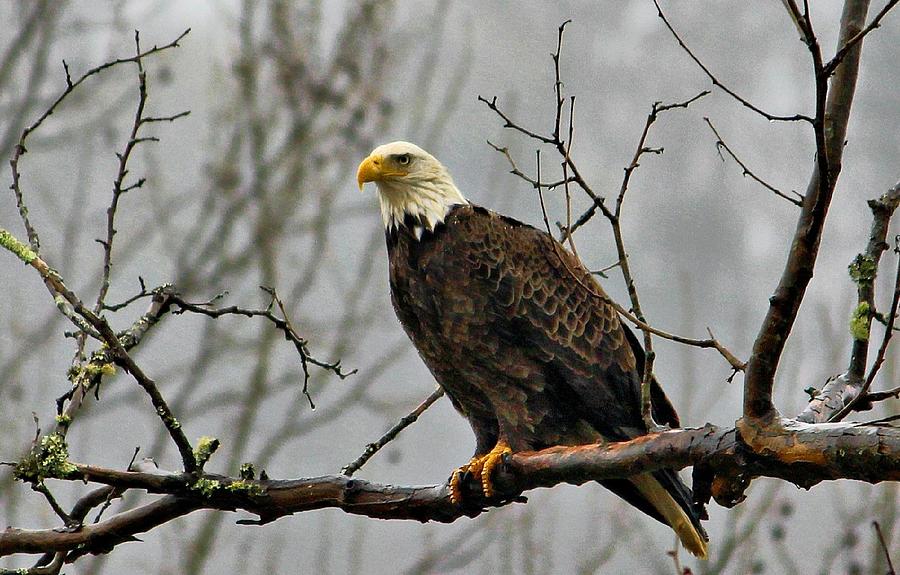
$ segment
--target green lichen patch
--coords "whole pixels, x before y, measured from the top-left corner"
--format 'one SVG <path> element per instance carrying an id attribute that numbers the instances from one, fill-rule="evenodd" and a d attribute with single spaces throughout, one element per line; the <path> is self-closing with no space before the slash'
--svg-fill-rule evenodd
<path id="1" fill-rule="evenodd" d="M 859 253 L 854 260 L 848 265 L 848 271 L 851 278 L 857 285 L 872 284 L 877 274 L 877 265 L 874 258 Z"/>
<path id="2" fill-rule="evenodd" d="M 56 416 L 56 423 L 62 426 L 67 426 L 71 424 L 72 420 L 71 416 L 64 414 L 60 414 Z"/>
<path id="3" fill-rule="evenodd" d="M 0 245 L 15 255 L 26 264 L 30 264 L 37 256 L 31 249 L 6 230 L 0 227 Z"/>
<path id="4" fill-rule="evenodd" d="M 83 369 L 86 374 L 93 377 L 95 376 L 114 375 L 116 371 L 115 365 L 111 363 L 98 363 L 90 362 Z"/>
<path id="5" fill-rule="evenodd" d="M 850 332 L 854 339 L 862 341 L 867 341 L 869 336 L 869 328 L 871 312 L 868 302 L 861 302 L 854 310 L 850 319 Z"/>
<path id="6" fill-rule="evenodd" d="M 68 451 L 64 436 L 56 432 L 42 437 L 40 442 L 31 453 L 22 459 L 15 468 L 14 475 L 19 480 L 39 483 L 48 478 L 57 478 L 61 479 L 70 478 L 77 474 L 77 467 L 68 461 Z"/>
<path id="7" fill-rule="evenodd" d="M 242 480 L 238 481 L 235 481 L 227 485 L 225 489 L 233 493 L 241 493 L 252 497 L 255 496 L 259 496 L 263 494 L 264 490 L 258 483 Z"/>
<path id="8" fill-rule="evenodd" d="M 200 437 L 196 446 L 194 449 L 194 456 L 197 463 L 198 467 L 202 468 L 221 444 L 217 438 L 209 436 Z"/>
<path id="9" fill-rule="evenodd" d="M 190 487 L 194 490 L 198 492 L 205 497 L 211 497 L 215 492 L 221 488 L 221 484 L 218 480 L 214 480 L 205 478 L 200 478 Z"/>

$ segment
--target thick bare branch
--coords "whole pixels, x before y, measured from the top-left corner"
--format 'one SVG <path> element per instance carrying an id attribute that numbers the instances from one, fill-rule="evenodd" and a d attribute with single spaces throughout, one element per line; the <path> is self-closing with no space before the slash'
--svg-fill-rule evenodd
<path id="1" fill-rule="evenodd" d="M 244 510 L 257 515 L 259 520 L 241 520 L 245 524 L 264 524 L 294 513 L 330 507 L 375 518 L 451 522 L 462 516 L 477 516 L 489 505 L 500 505 L 521 500 L 522 491 L 564 483 L 579 485 L 588 481 L 623 477 L 665 468 L 680 469 L 690 465 L 702 465 L 704 473 L 720 479 L 711 493 L 720 503 L 729 504 L 747 486 L 749 477 L 761 476 L 778 477 L 807 488 L 825 479 L 848 478 L 871 482 L 900 479 L 900 430 L 888 427 L 839 424 L 810 426 L 795 423 L 787 426 L 784 435 L 767 437 L 768 452 L 755 454 L 747 451 L 735 429 L 722 429 L 711 425 L 648 435 L 623 443 L 550 448 L 539 452 L 514 454 L 496 471 L 495 482 L 500 496 L 492 501 L 479 500 L 477 485 L 472 487 L 466 508 L 451 503 L 447 485 L 399 486 L 377 484 L 341 475 L 292 480 L 257 481 L 205 474 L 198 481 L 189 474 L 128 472 L 77 464 L 72 478 L 167 495 L 161 499 L 73 532 L 8 529 L 0 535 L 0 555 L 70 550 L 82 545 L 81 552 L 104 552 L 134 536 L 199 509 Z"/>
<path id="2" fill-rule="evenodd" d="M 827 77 L 822 81 L 821 70 L 817 68 L 816 118 L 814 123 L 817 147 L 817 163 L 809 182 L 789 255 L 778 286 L 770 299 L 770 306 L 754 344 L 747 368 L 744 389 L 744 416 L 749 420 L 776 419 L 777 412 L 772 401 L 772 392 L 777 366 L 807 287 L 812 277 L 825 220 L 841 165 L 842 154 L 859 65 L 861 43 L 857 44 L 838 69 L 833 81 L 831 90 L 827 91 Z M 840 46 L 860 30 L 865 19 L 868 4 L 866 0 L 851 0 L 846 3 L 841 23 Z"/>

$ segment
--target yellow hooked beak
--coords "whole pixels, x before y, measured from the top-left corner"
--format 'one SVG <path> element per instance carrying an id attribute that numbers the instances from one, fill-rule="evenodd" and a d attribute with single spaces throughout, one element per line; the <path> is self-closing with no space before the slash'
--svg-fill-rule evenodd
<path id="1" fill-rule="evenodd" d="M 385 158 L 380 155 L 373 154 L 363 160 L 359 166 L 357 174 L 357 180 L 360 191 L 362 191 L 364 183 L 382 181 L 389 177 L 400 177 L 408 175 L 408 172 L 392 166 L 387 166 Z"/>

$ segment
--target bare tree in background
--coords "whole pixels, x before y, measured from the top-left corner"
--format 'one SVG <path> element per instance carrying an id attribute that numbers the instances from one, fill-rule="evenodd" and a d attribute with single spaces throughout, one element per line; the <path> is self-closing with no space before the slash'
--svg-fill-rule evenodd
<path id="1" fill-rule="evenodd" d="M 732 371 L 744 374 L 744 411 L 737 426 L 668 430 L 622 444 L 553 449 L 510 457 L 498 479 L 502 496 L 464 509 L 450 504 L 445 484 L 397 488 L 350 477 L 354 472 L 441 396 L 436 391 L 343 474 L 277 481 L 261 473 L 280 451 L 355 408 L 396 416 L 396 410 L 369 394 L 374 379 L 410 346 L 403 340 L 382 343 L 381 359 L 362 378 L 338 359 L 371 341 L 380 291 L 367 290 L 380 247 L 381 231 L 363 197 L 347 205 L 334 193 L 358 159 L 379 140 L 394 112 L 383 85 L 396 56 L 388 50 L 391 9 L 378 1 L 353 4 L 328 51 L 322 33 L 322 5 L 274 1 L 242 4 L 236 23 L 237 46 L 228 93 L 207 161 L 208 188 L 185 190 L 156 161 L 152 147 L 174 136 L 188 111 L 168 108 L 165 98 L 155 99 L 155 70 L 172 50 L 189 50 L 190 35 L 150 40 L 134 33 L 132 52 L 54 69 L 48 52 L 67 7 L 57 2 L 20 3 L 16 13 L 18 35 L 0 56 L 0 89 L 24 74 L 29 82 L 20 99 L 3 99 L 2 147 L 11 157 L 11 190 L 23 225 L 18 233 L 0 229 L 2 245 L 33 269 L 54 303 L 27 313 L 40 318 L 19 329 L 20 346 L 3 356 L 1 398 L 16 442 L 35 405 L 22 403 L 18 380 L 42 387 L 29 392 L 31 400 L 52 403 L 64 374 L 72 385 L 57 401 L 56 423 L 38 422 L 31 448 L 5 438 L 2 457 L 11 463 L 0 477 L 6 522 L 15 525 L 33 521 L 19 512 L 25 484 L 42 496 L 62 527 L 38 530 L 11 528 L 0 534 L 0 555 L 31 554 L 41 557 L 27 573 L 58 573 L 66 563 L 93 561 L 90 572 L 101 572 L 104 555 L 138 535 L 200 509 L 214 509 L 180 542 L 181 572 L 200 573 L 212 559 L 225 511 L 248 510 L 260 525 L 297 512 L 332 507 L 371 517 L 450 521 L 516 500 L 528 489 L 693 465 L 696 495 L 730 507 L 742 502 L 750 482 L 765 475 L 808 487 L 827 479 L 849 478 L 873 482 L 900 479 L 900 435 L 891 418 L 863 423 L 840 423 L 847 415 L 898 396 L 898 389 L 876 390 L 872 386 L 886 357 L 900 298 L 900 264 L 889 304 L 876 306 L 875 278 L 891 246 L 887 229 L 900 197 L 897 185 L 873 200 L 870 241 L 850 267 L 858 296 L 851 324 L 852 353 L 845 371 L 811 394 L 808 407 L 794 420 L 782 418 L 772 400 L 775 372 L 812 274 L 831 197 L 837 184 L 863 43 L 897 2 L 891 0 L 867 17 L 868 1 L 847 0 L 834 55 L 825 56 L 806 6 L 785 0 L 785 9 L 808 48 L 817 91 L 808 112 L 775 114 L 759 108 L 719 81 L 657 4 L 662 22 L 717 89 L 771 121 L 808 124 L 817 155 L 805 195 L 783 192 L 743 162 L 708 118 L 717 147 L 767 190 L 801 210 L 787 263 L 750 356 L 743 360 L 714 337 L 689 338 L 659 329 L 643 314 L 620 223 L 631 175 L 649 155 L 663 153 L 651 141 L 653 124 L 704 96 L 652 106 L 616 197 L 596 192 L 576 164 L 574 98 L 566 95 L 560 72 L 564 24 L 555 53 L 555 113 L 549 134 L 519 124 L 496 98 L 482 100 L 505 124 L 558 158 L 560 177 L 545 178 L 539 153 L 534 176 L 508 148 L 495 146 L 516 175 L 543 192 L 564 193 L 566 212 L 554 230 L 545 210 L 544 223 L 576 253 L 575 232 L 600 213 L 611 225 L 618 259 L 611 267 L 622 272 L 631 302 L 619 312 L 644 332 L 646 383 L 653 373 L 653 337 L 716 350 Z M 41 192 L 28 162 L 38 151 L 85 140 L 85 129 L 117 151 L 92 268 L 74 267 L 90 197 L 101 193 L 76 177 L 72 201 Z M 154 415 L 155 427 L 130 463 L 94 465 L 69 459 L 69 431 L 117 406 Z M 741 514 L 700 573 L 720 573 L 730 564 L 754 571 L 752 548 L 763 514 L 775 513 L 784 524 L 791 513 L 771 487 L 737 508 Z M 465 529 L 409 566 L 410 573 L 468 565 L 500 537 L 489 523 Z M 350 278 L 329 266 L 340 225 L 363 225 L 372 230 Z M 28 367 L 63 328 L 73 345 L 67 373 L 46 372 L 55 382 L 29 377 Z M 458 95 L 451 91 L 434 112 L 422 99 L 409 110 L 409 132 L 432 144 Z M 515 519 L 521 572 L 541 572 L 541 561 L 531 553 L 536 527 L 528 506 Z M 170 364 L 144 363 L 135 353 L 160 341 L 188 352 Z M 875 525 L 872 566 L 889 565 L 891 558 L 880 527 L 896 522 L 896 506 Z M 143 262 L 149 246 L 175 254 L 172 272 L 164 275 Z M 607 562 L 617 539 L 613 537 L 581 561 L 582 572 L 594 572 Z M 222 414 L 219 428 L 196 440 L 185 432 L 204 414 Z M 327 319 L 308 303 L 313 293 L 333 290 L 337 313 Z M 89 96 L 108 87 L 115 73 L 128 87 L 101 108 Z M 78 485 L 74 505 L 62 505 L 47 479 Z M 431 47 L 418 74 L 420 87 L 431 83 L 437 48 Z M 202 320 L 198 337 L 183 342 L 174 324 Z M 129 218 L 129 202 L 138 194 L 152 223 Z M 794 561 L 774 531 L 771 544 L 785 571 Z M 131 386 L 97 403 L 113 376 Z M 576 191 L 588 196 L 591 206 L 580 215 L 571 208 Z M 886 327 L 871 360 L 868 343 L 879 321 Z M 162 461 L 182 460 L 179 472 L 160 469 L 143 455 Z M 256 434 L 262 418 L 276 421 L 271 438 Z M 213 455 L 229 476 L 203 471 Z M 622 531 L 640 539 L 640 527 L 616 520 Z M 24 274 L 8 257 L 7 274 Z"/>

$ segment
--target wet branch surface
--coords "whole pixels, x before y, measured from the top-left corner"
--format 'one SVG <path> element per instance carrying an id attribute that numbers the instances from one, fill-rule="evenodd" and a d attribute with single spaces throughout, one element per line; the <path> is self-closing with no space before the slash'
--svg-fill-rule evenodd
<path id="1" fill-rule="evenodd" d="M 495 476 L 499 496 L 490 502 L 480 498 L 478 486 L 468 485 L 463 507 L 451 504 L 447 485 L 393 486 L 337 475 L 289 480 L 248 480 L 209 474 L 197 475 L 185 473 L 117 471 L 78 463 L 69 480 L 99 483 L 122 489 L 137 489 L 166 496 L 94 524 L 64 531 L 9 529 L 0 534 L 0 555 L 76 550 L 77 555 L 105 552 L 143 532 L 200 509 L 250 512 L 258 518 L 239 523 L 263 525 L 286 515 L 323 508 L 338 508 L 347 512 L 375 518 L 451 522 L 463 516 L 476 516 L 490 507 L 522 500 L 522 492 L 567 483 L 577 485 L 590 481 L 620 477 L 667 468 L 695 467 L 695 490 L 700 498 L 714 497 L 721 504 L 730 506 L 740 501 L 751 478 L 762 476 L 782 478 L 806 489 L 824 480 L 843 478 L 872 482 L 900 480 L 900 430 L 891 427 L 850 424 L 808 425 L 784 421 L 784 432 L 774 439 L 770 452 L 754 453 L 743 442 L 737 430 L 708 425 L 701 428 L 666 431 L 621 443 L 550 448 L 539 452 L 514 454 L 507 459 Z"/>

